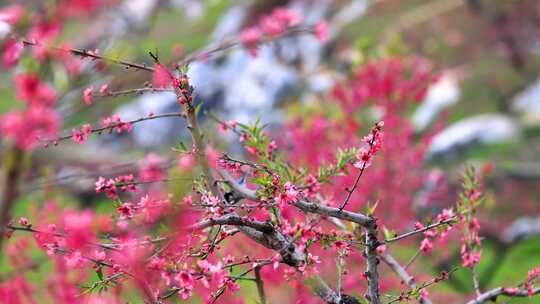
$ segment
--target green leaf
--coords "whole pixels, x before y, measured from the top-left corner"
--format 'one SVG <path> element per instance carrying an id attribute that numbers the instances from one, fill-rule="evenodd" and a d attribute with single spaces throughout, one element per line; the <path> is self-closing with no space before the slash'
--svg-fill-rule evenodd
<path id="1" fill-rule="evenodd" d="M 374 214 L 378 205 L 379 201 L 376 201 L 375 204 L 371 205 L 369 202 L 368 204 L 366 212 L 366 215 L 371 216 Z"/>
<path id="2" fill-rule="evenodd" d="M 203 103 L 201 101 L 200 104 L 199 102 L 195 108 L 195 113 L 197 116 L 200 111 L 202 107 Z"/>
<path id="3" fill-rule="evenodd" d="M 102 268 L 100 265 L 99 267 L 96 271 L 98 277 L 102 282 L 103 280 L 103 275 Z"/>
<path id="4" fill-rule="evenodd" d="M 179 142 L 177 146 L 174 149 L 173 147 L 173 151 L 182 153 L 188 151 L 188 149 L 184 142 L 180 141 L 182 142 Z"/>
<path id="5" fill-rule="evenodd" d="M 383 234 L 385 238 L 385 239 L 389 239 L 394 237 L 396 234 L 396 232 L 392 230 L 388 229 L 385 227 L 383 227 Z"/>

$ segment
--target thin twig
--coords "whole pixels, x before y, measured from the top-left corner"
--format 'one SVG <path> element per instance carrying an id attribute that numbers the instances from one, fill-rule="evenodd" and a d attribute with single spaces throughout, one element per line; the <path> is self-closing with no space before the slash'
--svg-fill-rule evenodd
<path id="1" fill-rule="evenodd" d="M 150 72 L 154 72 L 154 68 L 149 67 L 145 64 L 140 64 L 134 63 L 119 59 L 116 59 L 99 55 L 93 52 L 88 51 L 88 50 L 72 48 L 68 48 L 49 46 L 45 46 L 50 49 L 55 50 L 59 52 L 67 52 L 79 57 L 84 58 L 90 58 L 95 60 L 99 60 L 123 66 L 127 68 L 133 68 L 138 70 L 142 70 Z M 43 45 L 36 41 L 22 40 L 22 42 L 25 46 L 38 47 Z"/>
<path id="2" fill-rule="evenodd" d="M 173 112 L 171 113 L 166 113 L 148 116 L 143 117 L 133 120 L 124 122 L 116 123 L 110 125 L 105 127 L 94 128 L 90 130 L 90 133 L 98 133 L 109 130 L 111 133 L 114 129 L 114 128 L 122 126 L 126 124 L 130 124 L 133 125 L 145 121 L 162 118 L 169 117 L 182 117 L 185 115 L 180 112 Z M 46 142 L 49 143 L 56 143 L 60 141 L 71 139 L 73 135 L 65 135 L 54 139 L 43 140 Z"/>
<path id="3" fill-rule="evenodd" d="M 477 297 L 481 296 L 482 292 L 481 293 L 480 287 L 477 270 L 477 264 L 475 264 L 472 266 L 471 273 L 473 283 L 473 287 L 475 291 Z"/>
<path id="4" fill-rule="evenodd" d="M 411 236 L 436 228 L 443 225 L 448 225 L 454 222 L 457 218 L 457 216 L 453 216 L 445 220 L 437 222 L 433 224 L 424 227 L 420 229 L 414 230 L 382 241 L 380 242 L 383 244 L 391 243 Z"/>
<path id="5" fill-rule="evenodd" d="M 352 187 L 350 188 L 346 188 L 345 191 L 347 192 L 347 196 L 341 204 L 339 208 L 339 210 L 343 210 L 346 206 L 352 196 L 353 192 L 355 191 L 362 176 L 367 166 L 367 162 L 363 162 L 362 167 L 358 173 L 356 177 L 355 181 Z M 375 139 L 375 135 L 373 137 L 369 143 L 370 149 L 374 143 Z"/>
<path id="6" fill-rule="evenodd" d="M 106 91 L 102 93 L 92 93 L 92 97 L 97 98 L 115 97 L 120 96 L 124 96 L 133 94 L 154 93 L 170 92 L 174 92 L 174 90 L 166 88 L 165 88 L 144 87 L 146 88 L 140 88 L 130 89 L 115 91 Z"/>
<path id="7" fill-rule="evenodd" d="M 380 255 L 381 259 L 396 273 L 407 286 L 413 290 L 417 288 L 416 283 L 414 279 L 406 270 L 406 266 L 402 266 L 391 254 L 386 251 Z M 419 300 L 420 304 L 431 304 L 432 302 L 426 297 L 421 297 Z"/>
<path id="8" fill-rule="evenodd" d="M 421 252 L 421 249 L 418 249 L 415 253 L 404 266 L 404 268 L 405 270 L 409 268 L 414 262 L 417 259 Z"/>

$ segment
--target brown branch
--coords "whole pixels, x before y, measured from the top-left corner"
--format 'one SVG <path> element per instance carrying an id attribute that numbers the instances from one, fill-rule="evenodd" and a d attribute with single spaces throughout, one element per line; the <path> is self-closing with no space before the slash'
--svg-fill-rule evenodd
<path id="1" fill-rule="evenodd" d="M 110 131 L 114 130 L 114 128 L 121 126 L 125 124 L 129 124 L 133 125 L 141 122 L 156 119 L 170 117 L 182 117 L 185 115 L 180 112 L 173 112 L 171 113 L 166 113 L 149 116 L 143 117 L 133 120 L 119 123 L 111 124 L 110 126 L 104 127 L 95 128 L 91 129 L 90 133 L 98 133 L 109 130 Z M 67 140 L 72 138 L 72 135 L 66 135 L 53 139 L 44 140 L 49 143 L 55 143 L 61 141 Z"/>
<path id="2" fill-rule="evenodd" d="M 405 284 L 413 290 L 417 288 L 416 282 L 412 276 L 408 274 L 405 267 L 400 264 L 392 255 L 387 252 L 383 252 L 380 256 L 383 261 L 400 277 Z M 429 304 L 433 303 L 427 298 L 423 297 L 418 300 L 422 304 Z"/>
<path id="3" fill-rule="evenodd" d="M 139 88 L 129 89 L 117 91 L 106 91 L 102 93 L 92 93 L 92 97 L 99 98 L 113 97 L 130 95 L 133 94 L 154 93 L 169 92 L 174 92 L 174 90 L 165 88 L 164 88 L 145 87 L 147 88 Z"/>
<path id="4" fill-rule="evenodd" d="M 363 214 L 344 210 L 337 208 L 326 206 L 303 199 L 300 199 L 291 203 L 294 206 L 304 212 L 318 214 L 322 216 L 337 218 L 343 220 L 356 223 L 364 227 L 372 225 L 374 221 L 374 219 Z M 256 191 L 249 189 L 244 185 L 241 185 L 237 182 L 228 174 L 223 174 L 224 178 L 234 191 L 242 197 L 255 201 L 259 201 Z"/>
<path id="5" fill-rule="evenodd" d="M 479 304 L 484 303 L 488 301 L 491 301 L 495 302 L 498 296 L 519 297 L 529 297 L 527 289 L 520 289 L 515 293 L 511 292 L 506 288 L 498 287 L 481 294 L 474 299 L 466 303 L 469 304 Z M 536 287 L 538 288 L 533 289 L 532 294 L 536 295 L 540 293 L 540 287 Z"/>
<path id="6" fill-rule="evenodd" d="M 5 228 L 10 219 L 10 214 L 18 196 L 18 184 L 21 177 L 23 164 L 24 152 L 17 148 L 13 148 L 5 161 L 7 162 L 6 166 L 6 170 L 3 182 L 3 186 L 0 204 L 0 252 L 2 252 L 2 245 L 4 238 Z"/>
<path id="7" fill-rule="evenodd" d="M 379 260 L 377 252 L 377 248 L 380 244 L 377 238 L 377 226 L 374 220 L 373 223 L 366 227 L 367 232 L 366 233 L 365 240 L 366 244 L 364 253 L 366 258 L 366 273 L 368 284 L 368 289 L 366 297 L 372 304 L 381 304 L 379 289 L 379 277 L 378 268 Z"/>
<path id="8" fill-rule="evenodd" d="M 329 287 L 319 275 L 315 275 L 314 277 L 306 281 L 308 285 L 311 285 L 311 287 L 314 291 L 325 303 L 330 304 L 337 304 L 341 303 L 341 297 L 333 290 Z"/>
<path id="9" fill-rule="evenodd" d="M 357 187 L 360 179 L 362 176 L 367 166 L 367 162 L 363 162 L 362 167 L 358 173 L 354 183 L 352 187 L 350 188 L 346 188 L 347 195 L 343 202 L 341 204 L 339 208 L 339 210 L 343 210 L 346 206 Z M 373 136 L 373 138 L 369 141 L 368 146 L 369 144 L 370 154 L 373 147 L 376 137 L 373 133 L 374 132 L 370 132 Z"/>
<path id="10" fill-rule="evenodd" d="M 190 227 L 191 229 L 196 230 L 207 228 L 213 226 L 220 225 L 243 226 L 250 227 L 264 233 L 273 231 L 275 228 L 268 222 L 263 222 L 254 220 L 250 220 L 242 217 L 234 213 L 230 213 L 220 217 L 207 219 L 200 222 Z"/>
<path id="11" fill-rule="evenodd" d="M 260 266 L 256 266 L 254 270 L 255 276 L 255 280 L 257 287 L 259 298 L 259 303 L 262 304 L 266 304 L 266 299 L 264 287 L 264 283 L 260 274 L 260 270 L 261 268 Z"/>
<path id="12" fill-rule="evenodd" d="M 180 66 L 188 65 L 193 62 L 198 60 L 205 59 L 216 53 L 225 51 L 232 48 L 242 45 L 240 37 L 233 37 L 226 40 L 219 42 L 216 46 L 208 48 L 208 47 L 198 50 L 188 55 L 182 60 L 179 63 Z M 313 31 L 311 27 L 305 26 L 295 26 L 288 29 L 282 34 L 276 37 L 271 36 L 267 36 L 263 38 L 259 45 L 271 42 L 280 39 L 298 34 L 307 33 L 312 33 Z"/>
<path id="13" fill-rule="evenodd" d="M 392 300 L 386 304 L 390 304 L 398 302 L 403 302 L 404 300 L 408 300 L 412 296 L 418 297 L 418 291 L 421 290 L 445 280 L 449 279 L 450 275 L 455 272 L 458 268 L 455 268 L 447 272 L 447 271 L 440 272 L 439 276 L 438 276 L 426 282 L 422 283 L 415 288 L 411 288 L 411 289 L 405 292 L 402 292 L 399 296 Z"/>
<path id="14" fill-rule="evenodd" d="M 420 229 L 415 230 L 387 239 L 381 241 L 381 244 L 385 244 L 393 242 L 412 236 L 438 227 L 444 225 L 448 225 L 454 222 L 457 218 L 457 216 L 455 216 L 448 219 L 431 224 Z"/>
<path id="15" fill-rule="evenodd" d="M 116 59 L 99 55 L 84 49 L 68 48 L 57 47 L 51 46 L 46 46 L 51 49 L 60 52 L 67 52 L 73 55 L 78 56 L 82 58 L 90 58 L 94 60 L 98 60 L 115 64 L 123 66 L 127 68 L 133 68 L 138 70 L 142 70 L 150 72 L 154 72 L 154 68 L 149 67 L 145 64 L 140 64 L 129 62 L 124 60 Z M 22 43 L 26 46 L 35 47 L 42 46 L 39 42 L 22 39 Z"/>
<path id="16" fill-rule="evenodd" d="M 198 122 L 196 115 L 196 110 L 192 104 L 188 102 L 185 106 L 185 112 L 183 117 L 185 117 L 188 124 L 187 127 L 191 134 L 193 144 L 198 163 L 199 163 L 202 169 L 204 177 L 208 187 L 212 190 L 210 191 L 223 202 L 223 196 L 216 183 L 206 157 L 206 145 L 199 127 Z M 175 93 L 178 99 L 185 98 L 179 87 L 174 87 Z"/>

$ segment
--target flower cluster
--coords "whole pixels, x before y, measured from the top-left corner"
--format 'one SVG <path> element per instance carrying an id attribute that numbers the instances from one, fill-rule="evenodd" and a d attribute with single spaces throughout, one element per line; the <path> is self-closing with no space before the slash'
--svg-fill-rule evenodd
<path id="1" fill-rule="evenodd" d="M 408 101 L 421 99 L 432 77 L 429 67 L 416 60 L 393 59 L 370 62 L 351 73 L 351 79 L 335 86 L 333 93 L 337 104 L 324 104 L 321 111 L 298 121 L 275 141 L 263 126 L 226 121 L 219 124 L 220 132 L 234 131 L 245 148 L 247 160 L 234 160 L 217 152 L 208 142 L 212 138 L 197 127 L 192 87 L 184 69 L 168 69 L 151 54 L 156 63 L 153 68 L 135 64 L 126 64 L 153 73 L 153 86 L 142 89 L 172 88 L 186 112 L 163 115 L 187 118 L 194 149 L 182 155 L 179 164 L 192 183 L 178 182 L 173 185 L 174 192 L 156 181 L 169 181 L 167 167 L 173 157 L 150 153 L 139 163 L 138 173 L 109 178 L 99 177 L 93 189 L 113 200 L 113 215 L 84 210 L 63 209 L 48 200 L 31 215 L 8 223 L 5 234 L 30 233 L 38 247 L 48 255 L 55 270 L 47 280 L 53 303 L 114 303 L 125 297 L 125 290 L 141 290 L 142 302 L 161 303 L 194 297 L 193 301 L 236 303 L 243 301 L 232 292 L 239 290 L 239 280 L 256 283 L 261 303 L 266 303 L 264 286 L 287 286 L 282 295 L 296 303 L 313 303 L 311 287 L 328 302 L 381 303 L 377 289 L 388 290 L 405 282 L 410 288 L 389 301 L 428 300 L 427 286 L 449 278 L 446 272 L 424 284 L 414 284 L 406 272 L 416 257 L 402 268 L 396 259 L 383 260 L 402 278 L 391 280 L 378 264 L 394 250 L 392 242 L 417 235 L 424 236 L 419 249 L 426 254 L 434 249 L 434 240 L 445 241 L 455 221 L 463 235 L 460 250 L 463 266 L 474 267 L 480 259 L 479 222 L 475 213 L 482 196 L 472 175 L 466 181 L 457 208 L 432 208 L 441 211 L 428 227 L 418 222 L 414 231 L 400 235 L 391 233 L 387 225 L 404 226 L 424 210 L 414 210 L 412 199 L 424 182 L 423 153 L 430 136 L 415 134 L 406 118 Z M 59 124 L 55 117 L 56 90 L 45 81 L 48 64 L 58 62 L 68 76 L 79 75 L 85 67 L 71 57 L 78 51 L 53 46 L 61 35 L 64 18 L 94 12 L 108 0 L 60 0 L 64 7 L 44 6 L 47 15 L 33 14 L 28 19 L 29 41 L 35 41 L 34 60 L 40 63 L 36 71 L 21 73 L 15 76 L 16 94 L 26 108 L 6 114 L 0 121 L 0 131 L 21 147 L 31 147 L 38 136 L 56 134 Z M 15 270 L 13 280 L 7 272 L 0 283 L 0 302 L 13 303 L 33 302 L 34 288 L 23 279 L 30 260 L 31 238 L 13 237 L 5 252 Z M 295 11 L 279 8 L 241 33 L 241 42 L 253 55 L 262 41 L 305 30 L 299 27 L 301 18 Z M 125 123 L 117 114 L 105 118 L 100 126 L 85 125 L 72 129 L 71 137 L 75 143 L 84 144 L 93 132 L 131 132 L 132 124 L 162 116 L 151 114 Z M 2 63 L 8 67 L 17 65 L 23 53 L 23 44 L 9 37 L 2 44 Z M 540 274 L 539 268 L 530 271 L 526 281 L 515 289 L 506 289 L 507 294 L 533 294 Z M 104 84 L 95 96 L 93 86 L 81 92 L 84 103 L 91 106 L 94 97 L 114 96 Z M 311 31 L 321 40 L 328 40 L 328 23 L 319 21 Z M 17 11 L 0 10 L 0 22 L 18 22 Z M 364 138 L 362 128 L 372 120 L 380 120 Z M 349 289 L 359 296 L 365 285 L 367 294 L 360 299 L 347 295 Z M 280 299 L 281 288 L 273 288 L 272 299 Z M 374 200 L 381 201 L 377 214 L 374 205 L 361 205 Z M 361 170 L 360 175 L 347 173 L 351 165 Z M 365 168 L 370 167 L 367 177 L 357 183 Z M 339 209 L 335 207 L 345 194 L 347 199 Z M 82 57 L 92 57 L 98 62 L 105 58 L 89 56 L 84 50 Z M 386 239 L 380 239 L 379 227 L 383 227 Z M 370 109 L 369 115 L 357 112 L 362 108 Z M 323 282 L 328 278 L 337 278 L 337 282 Z M 122 65 L 125 60 L 109 60 Z M 356 180 L 352 188 L 343 188 Z"/>
<path id="2" fill-rule="evenodd" d="M 132 124 L 129 122 L 122 122 L 122 121 L 119 115 L 115 114 L 113 116 L 107 117 L 102 120 L 102 128 L 104 129 L 108 129 L 110 133 L 114 130 L 118 133 L 127 132 L 131 132 L 132 130 Z"/>
<path id="3" fill-rule="evenodd" d="M 234 120 L 229 120 L 231 121 L 221 121 L 218 126 L 221 133 L 225 133 L 231 129 L 232 130 L 233 130 L 237 127 L 238 123 L 238 122 Z"/>
<path id="4" fill-rule="evenodd" d="M 537 267 L 527 272 L 527 279 L 524 285 L 525 288 L 529 297 L 533 296 L 534 289 L 535 283 L 539 282 L 540 276 L 540 267 Z"/>
<path id="5" fill-rule="evenodd" d="M 33 74 L 18 74 L 14 79 L 16 87 L 16 97 L 20 100 L 24 101 L 28 104 L 35 104 L 43 106 L 51 106 L 56 99 L 56 95 L 54 90 L 48 85 L 44 83 L 39 79 L 37 75 Z"/>
<path id="6" fill-rule="evenodd" d="M 182 74 L 179 79 L 173 79 L 173 85 L 179 90 L 177 98 L 178 98 L 178 102 L 182 105 L 192 104 L 193 100 L 193 93 L 194 89 L 190 84 L 188 76 L 186 74 Z"/>
<path id="7" fill-rule="evenodd" d="M 481 255 L 479 251 L 481 241 L 479 235 L 480 224 L 475 214 L 478 206 L 482 200 L 482 193 L 479 189 L 479 182 L 477 174 L 474 169 L 470 166 L 464 180 L 464 190 L 458 203 L 458 207 L 460 211 L 463 225 L 464 225 L 463 230 L 462 242 L 460 252 L 463 267 L 475 267 L 480 260 Z"/>
<path id="8" fill-rule="evenodd" d="M 2 64 L 7 67 L 11 67 L 15 66 L 18 62 L 23 52 L 24 47 L 23 43 L 13 38 L 8 38 L 4 44 L 2 50 Z"/>
<path id="9" fill-rule="evenodd" d="M 297 190 L 296 186 L 290 182 L 286 182 L 283 187 L 282 191 L 281 191 L 276 195 L 274 199 L 275 201 L 278 205 L 280 209 L 280 210 L 284 211 L 286 206 L 287 205 L 295 201 L 299 198 L 300 192 L 301 191 Z"/>
<path id="10" fill-rule="evenodd" d="M 107 196 L 112 199 L 118 199 L 118 189 L 122 192 L 132 192 L 136 191 L 136 186 L 134 181 L 134 177 L 131 173 L 130 175 L 124 175 L 117 177 L 113 179 L 106 179 L 103 177 L 99 177 L 98 181 L 95 184 L 95 189 L 96 193 L 106 193 Z"/>
<path id="11" fill-rule="evenodd" d="M 25 103 L 26 107 L 22 110 L 14 110 L 0 117 L 0 130 L 5 136 L 14 140 L 19 148 L 26 150 L 34 148 L 39 140 L 44 137 L 55 137 L 59 128 L 59 118 L 54 108 L 54 103 L 56 99 L 56 94 L 53 88 L 39 79 L 36 74 L 19 74 L 14 77 L 16 97 Z"/>
<path id="12" fill-rule="evenodd" d="M 297 12 L 283 8 L 277 8 L 270 14 L 261 18 L 259 23 L 255 26 L 250 27 L 243 30 L 240 36 L 240 39 L 242 43 L 248 50 L 252 56 L 257 56 L 257 48 L 266 34 L 269 37 L 277 37 L 282 35 L 289 28 L 299 25 L 303 19 L 301 17 Z M 321 28 L 319 31 L 323 30 L 325 28 Z"/>
<path id="13" fill-rule="evenodd" d="M 75 143 L 80 144 L 84 144 L 88 139 L 88 138 L 92 131 L 92 127 L 88 124 L 84 124 L 79 131 L 79 129 L 72 129 L 72 138 Z"/>
<path id="14" fill-rule="evenodd" d="M 441 230 L 428 229 L 423 233 L 424 237 L 420 245 L 420 250 L 424 253 L 428 253 L 432 251 L 433 247 L 433 240 L 438 237 L 440 241 L 444 241 L 449 233 L 452 229 L 452 226 L 448 225 L 442 225 L 446 227 Z M 437 217 L 437 223 L 449 223 L 456 216 L 454 212 L 451 208 L 443 209 L 441 213 Z M 415 230 L 420 230 L 426 228 L 421 222 L 416 222 L 414 226 Z"/>
<path id="15" fill-rule="evenodd" d="M 23 150 L 27 150 L 35 148 L 39 140 L 43 138 L 52 138 L 56 137 L 59 129 L 60 119 L 56 111 L 51 107 L 47 107 L 35 105 L 31 105 L 23 110 L 16 110 L 9 112 L 2 116 L 0 116 L 0 130 L 3 135 L 14 140 L 17 146 Z"/>
<path id="16" fill-rule="evenodd" d="M 369 146 L 360 150 L 357 157 L 357 161 L 354 163 L 354 167 L 362 169 L 362 170 L 370 166 L 372 160 L 377 151 L 380 149 L 382 142 L 383 134 L 382 129 L 385 123 L 381 121 L 375 124 L 371 131 L 369 135 L 366 136 L 361 140 Z"/>
<path id="17" fill-rule="evenodd" d="M 144 182 L 157 181 L 163 180 L 166 176 L 166 171 L 164 167 L 165 160 L 161 157 L 153 153 L 149 153 L 146 157 L 142 162 L 139 171 L 138 175 L 140 181 Z"/>

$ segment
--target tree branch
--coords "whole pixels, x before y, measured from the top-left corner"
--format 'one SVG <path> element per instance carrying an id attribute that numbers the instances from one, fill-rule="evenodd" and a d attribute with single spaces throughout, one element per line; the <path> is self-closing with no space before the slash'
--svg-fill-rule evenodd
<path id="1" fill-rule="evenodd" d="M 50 46 L 49 48 L 53 50 L 60 52 L 67 52 L 73 55 L 78 56 L 82 58 L 90 58 L 94 60 L 99 60 L 119 65 L 123 66 L 127 68 L 133 68 L 138 70 L 142 70 L 150 72 L 154 72 L 154 69 L 151 67 L 149 67 L 145 64 L 139 64 L 130 62 L 123 60 L 111 58 L 99 55 L 93 52 L 86 50 L 82 49 L 70 48 L 54 47 Z M 38 42 L 26 40 L 22 40 L 22 43 L 26 46 L 37 47 L 42 45 Z"/>
<path id="2" fill-rule="evenodd" d="M 412 289 L 416 289 L 417 285 L 413 277 L 407 273 L 406 269 L 390 254 L 387 252 L 383 252 L 385 253 L 380 254 L 381 259 L 401 278 L 404 283 Z M 422 304 L 429 304 L 433 303 L 427 298 L 423 297 L 418 300 Z"/>
<path id="3" fill-rule="evenodd" d="M 339 208 L 330 207 L 319 204 L 304 199 L 300 199 L 290 204 L 307 213 L 313 213 L 328 217 L 332 217 L 356 223 L 364 227 L 372 225 L 374 221 L 373 219 L 363 214 L 339 209 Z M 228 173 L 222 171 L 222 175 L 223 177 L 231 187 L 238 194 L 245 198 L 255 201 L 259 201 L 255 190 L 248 189 L 245 185 L 241 185 L 234 180 Z"/>
<path id="4" fill-rule="evenodd" d="M 507 290 L 507 288 L 497 287 L 478 296 L 474 299 L 466 303 L 469 304 L 479 304 L 484 303 L 488 301 L 496 301 L 498 296 L 519 297 L 528 297 L 528 291 L 524 289 L 521 289 L 514 293 Z M 532 295 L 536 295 L 540 293 L 540 287 L 533 289 Z"/>
<path id="5" fill-rule="evenodd" d="M 5 238 L 3 234 L 10 219 L 10 214 L 13 207 L 18 196 L 18 183 L 22 173 L 23 159 L 25 153 L 17 148 L 13 148 L 9 154 L 7 159 L 6 170 L 3 182 L 3 190 L 2 188 L 3 195 L 1 196 L 0 207 L 0 252 L 2 252 L 2 243 Z"/>
<path id="6" fill-rule="evenodd" d="M 383 244 L 385 244 L 393 242 L 412 236 L 438 227 L 442 225 L 446 225 L 450 224 L 456 220 L 457 216 L 455 216 L 448 219 L 434 223 L 435 224 L 428 225 L 420 229 L 415 230 L 387 239 L 386 239 L 380 242 Z"/>
<path id="7" fill-rule="evenodd" d="M 253 220 L 249 220 L 242 217 L 234 213 L 232 213 L 216 218 L 212 218 L 204 220 L 190 227 L 191 229 L 195 230 L 202 229 L 213 226 L 218 225 L 245 226 L 253 228 L 264 233 L 273 231 L 274 227 L 270 223 Z"/>
<path id="8" fill-rule="evenodd" d="M 368 284 L 368 289 L 366 298 L 373 304 L 381 304 L 379 289 L 379 278 L 378 267 L 379 261 L 377 252 L 377 248 L 380 244 L 377 239 L 377 226 L 375 222 L 372 224 L 366 227 L 367 232 L 366 233 L 365 240 L 366 244 L 364 253 L 366 257 L 366 273 Z"/>
<path id="9" fill-rule="evenodd" d="M 256 266 L 254 270 L 255 276 L 255 280 L 257 287 L 259 298 L 259 303 L 262 304 L 266 304 L 266 299 L 264 287 L 264 283 L 261 277 L 260 272 L 261 267 L 260 266 Z"/>

